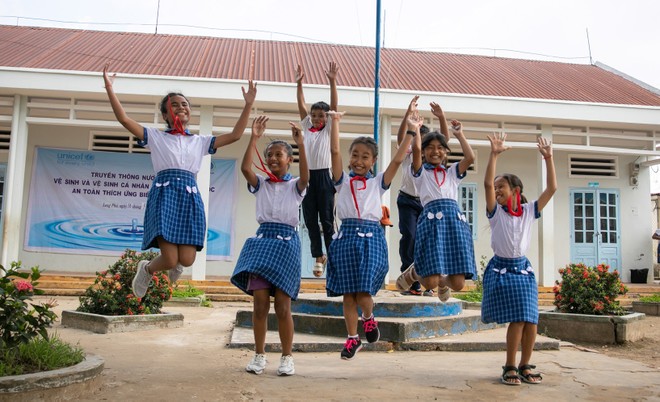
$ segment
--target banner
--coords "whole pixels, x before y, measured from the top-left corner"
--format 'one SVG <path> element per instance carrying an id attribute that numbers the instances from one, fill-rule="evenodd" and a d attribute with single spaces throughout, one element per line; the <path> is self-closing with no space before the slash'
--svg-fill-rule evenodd
<path id="1" fill-rule="evenodd" d="M 147 196 L 154 174 L 149 155 L 106 152 L 36 148 L 35 152 L 27 215 L 25 243 L 25 250 L 77 254 L 115 255 L 127 248 L 141 250 L 144 212 Z M 209 196 L 208 236 L 207 253 L 208 259 L 231 259 L 233 232 L 233 214 L 236 191 L 236 160 L 212 160 L 211 185 Z"/>

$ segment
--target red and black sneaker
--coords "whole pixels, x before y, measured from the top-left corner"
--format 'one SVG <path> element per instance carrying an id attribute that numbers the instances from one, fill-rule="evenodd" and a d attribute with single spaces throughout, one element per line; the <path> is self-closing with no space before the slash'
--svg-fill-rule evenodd
<path id="1" fill-rule="evenodd" d="M 352 360 L 360 349 L 362 348 L 362 343 L 359 337 L 353 338 L 349 337 L 346 341 L 343 349 L 341 352 L 341 358 L 345 360 Z"/>
<path id="2" fill-rule="evenodd" d="M 362 318 L 363 323 L 363 327 L 367 341 L 370 343 L 373 343 L 378 341 L 380 337 L 380 332 L 378 326 L 378 322 L 375 320 L 373 315 L 368 319 Z"/>

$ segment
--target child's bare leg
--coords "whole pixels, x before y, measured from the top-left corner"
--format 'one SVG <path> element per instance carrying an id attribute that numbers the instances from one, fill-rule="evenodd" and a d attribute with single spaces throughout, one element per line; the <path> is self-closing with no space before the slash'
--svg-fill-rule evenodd
<path id="1" fill-rule="evenodd" d="M 253 332 L 255 340 L 255 351 L 257 354 L 261 354 L 265 353 L 265 343 L 267 328 L 267 320 L 270 307 L 270 289 L 260 289 L 253 292 L 253 315 L 252 319 L 253 323 Z"/>
<path id="2" fill-rule="evenodd" d="M 454 274 L 456 275 L 442 276 L 439 287 L 449 286 L 453 291 L 458 291 L 462 290 L 465 284 L 465 276 L 462 274 Z"/>
<path id="3" fill-rule="evenodd" d="M 524 326 L 522 331 L 521 344 L 521 358 L 518 367 L 521 367 L 529 364 L 533 350 L 537 333 L 537 325 L 528 322 L 524 322 Z M 531 376 L 528 379 L 535 382 L 540 382 L 542 378 Z M 527 375 L 533 371 L 530 369 L 525 369 L 519 374 L 523 374 Z"/>
<path id="4" fill-rule="evenodd" d="M 276 289 L 275 296 L 275 310 L 278 321 L 278 328 L 281 344 L 283 356 L 290 355 L 292 354 L 292 345 L 294 333 L 294 325 L 291 313 L 291 298 L 286 293 L 279 289 Z"/>
<path id="5" fill-rule="evenodd" d="M 162 271 L 169 270 L 175 267 L 179 261 L 179 245 L 168 242 L 159 236 L 158 239 L 158 244 L 160 251 L 160 255 L 151 261 L 148 266 L 149 272 L 153 274 L 158 271 Z"/>
<path id="6" fill-rule="evenodd" d="M 360 292 L 356 294 L 357 305 L 361 308 L 363 317 L 368 318 L 372 317 L 373 311 L 373 307 L 374 305 L 372 296 L 368 293 L 364 292 Z"/>
<path id="7" fill-rule="evenodd" d="M 507 330 L 506 343 L 506 361 L 505 366 L 511 366 L 516 367 L 516 356 L 521 340 L 524 326 L 525 322 L 510 322 Z M 521 380 L 510 380 L 509 382 L 519 383 Z M 514 373 L 506 373 L 509 374 L 516 374 Z"/>
<path id="8" fill-rule="evenodd" d="M 178 245 L 178 263 L 185 267 L 188 267 L 194 264 L 196 258 L 197 252 L 196 246 L 192 245 L 184 244 L 186 245 Z"/>
<path id="9" fill-rule="evenodd" d="M 441 275 L 433 275 L 425 277 L 424 277 L 419 281 L 425 289 L 434 289 L 440 286 L 441 280 Z"/>
<path id="10" fill-rule="evenodd" d="M 345 294 L 343 297 L 343 310 L 347 332 L 349 336 L 357 336 L 358 317 L 358 313 L 357 308 L 358 306 L 355 292 L 350 294 Z"/>

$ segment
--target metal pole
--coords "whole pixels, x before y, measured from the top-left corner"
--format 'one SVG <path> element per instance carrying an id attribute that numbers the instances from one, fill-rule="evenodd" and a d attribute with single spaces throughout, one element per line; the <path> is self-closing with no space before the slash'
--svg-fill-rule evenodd
<path id="1" fill-rule="evenodd" d="M 379 81 L 380 59 L 380 49 L 381 17 L 381 0 L 377 0 L 377 7 L 376 14 L 377 12 L 376 23 L 376 40 L 375 63 L 375 77 L 374 92 L 375 90 L 374 99 L 374 139 L 378 145 L 379 121 Z"/>

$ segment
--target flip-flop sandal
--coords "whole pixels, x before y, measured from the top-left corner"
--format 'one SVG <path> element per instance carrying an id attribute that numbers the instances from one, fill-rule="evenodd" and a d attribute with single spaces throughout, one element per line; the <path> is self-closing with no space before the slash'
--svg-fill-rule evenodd
<path id="1" fill-rule="evenodd" d="M 502 374 L 501 379 L 500 379 L 503 384 L 513 386 L 519 386 L 521 385 L 520 378 L 517 373 L 518 373 L 518 368 L 514 366 L 502 366 L 503 371 Z M 512 371 L 516 372 L 516 374 L 507 374 L 507 372 L 509 372 Z M 515 379 L 519 380 L 516 382 L 512 382 L 509 380 L 515 380 Z"/>
<path id="2" fill-rule="evenodd" d="M 530 384 L 538 384 L 542 383 L 543 376 L 539 373 L 532 373 L 531 370 L 536 369 L 536 365 L 531 365 L 523 365 L 518 368 L 519 378 L 524 382 Z M 530 370 L 530 372 L 526 374 L 522 373 L 526 370 Z M 538 379 L 536 381 L 533 379 Z"/>

